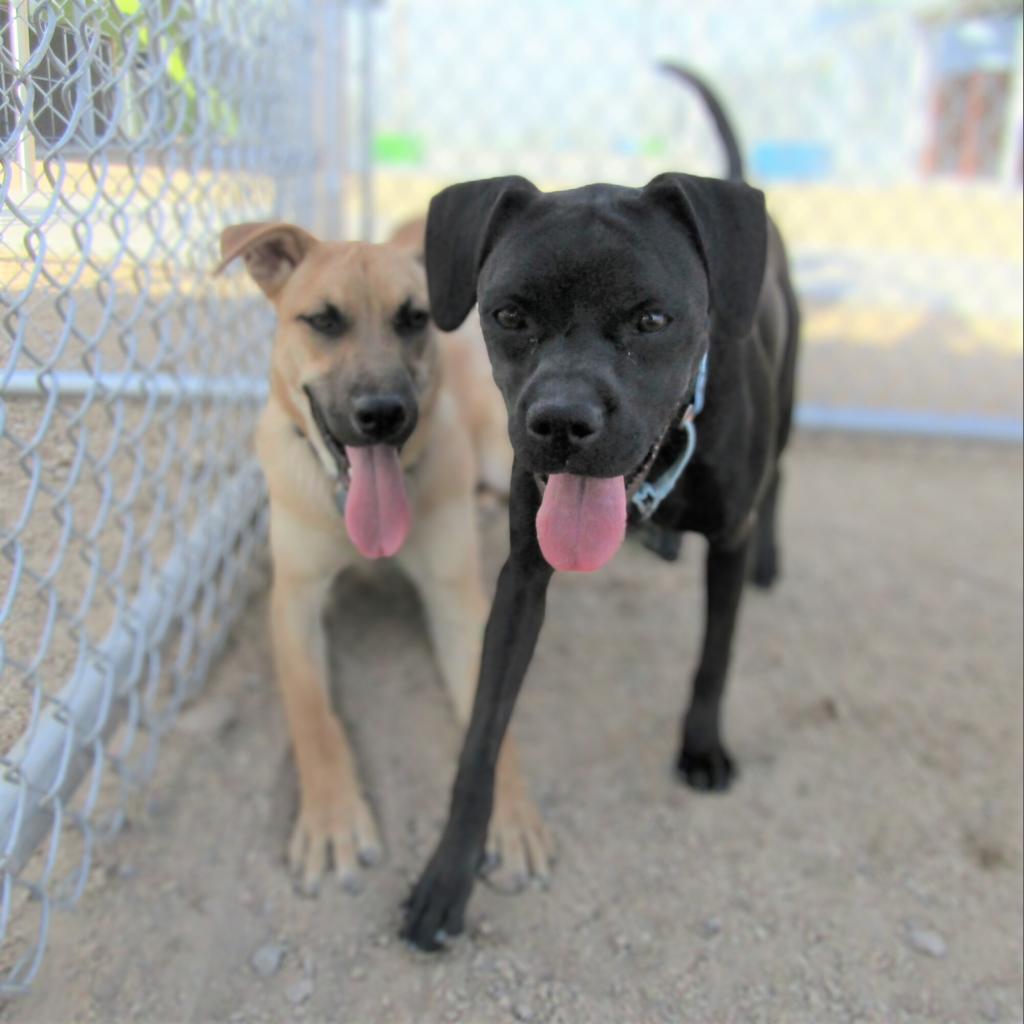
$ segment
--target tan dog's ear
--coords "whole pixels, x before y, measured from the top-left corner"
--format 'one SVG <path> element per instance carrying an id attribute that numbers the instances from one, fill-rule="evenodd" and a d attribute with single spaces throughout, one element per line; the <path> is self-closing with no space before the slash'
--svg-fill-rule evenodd
<path id="1" fill-rule="evenodd" d="M 257 222 L 232 225 L 224 228 L 220 236 L 221 262 L 213 273 L 218 274 L 232 261 L 240 255 L 244 258 L 247 272 L 269 298 L 273 298 L 308 253 L 318 242 L 314 235 L 297 226 L 281 222 Z"/>
<path id="2" fill-rule="evenodd" d="M 425 217 L 417 217 L 404 222 L 395 229 L 389 239 L 390 244 L 400 247 L 411 252 L 419 262 L 425 263 L 425 243 L 426 221 Z"/>

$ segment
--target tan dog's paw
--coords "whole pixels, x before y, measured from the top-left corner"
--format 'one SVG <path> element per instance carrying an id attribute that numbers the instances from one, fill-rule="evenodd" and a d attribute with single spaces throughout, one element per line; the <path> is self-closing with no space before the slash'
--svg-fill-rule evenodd
<path id="1" fill-rule="evenodd" d="M 498 791 L 487 840 L 482 877 L 495 888 L 507 892 L 520 892 L 532 877 L 545 884 L 548 880 L 554 860 L 555 849 L 553 840 L 534 802 L 524 792 L 505 796 Z"/>
<path id="2" fill-rule="evenodd" d="M 379 864 L 382 854 L 376 825 L 371 811 L 358 795 L 335 794 L 330 801 L 315 803 L 304 800 L 293 830 L 288 850 L 288 863 L 304 895 L 316 895 L 321 878 L 331 865 L 343 889 L 355 893 L 362 889 L 359 867 Z"/>

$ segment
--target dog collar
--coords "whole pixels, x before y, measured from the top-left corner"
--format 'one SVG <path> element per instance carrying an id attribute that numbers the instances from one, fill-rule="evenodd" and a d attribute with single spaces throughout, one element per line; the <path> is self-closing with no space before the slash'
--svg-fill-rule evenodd
<path id="1" fill-rule="evenodd" d="M 679 457 L 653 482 L 644 479 L 645 473 L 651 468 L 664 441 L 673 424 L 668 427 L 653 449 L 646 468 L 641 470 L 640 477 L 643 481 L 630 497 L 630 503 L 636 514 L 637 521 L 644 522 L 649 519 L 676 485 L 694 455 L 697 441 L 696 418 L 704 407 L 707 376 L 708 356 L 706 351 L 699 364 L 693 399 L 686 407 L 674 426 L 685 433 L 685 444 Z"/>
<path id="2" fill-rule="evenodd" d="M 340 515 L 344 516 L 348 491 L 342 478 L 331 481 L 333 485 L 332 496 L 337 510 Z M 293 423 L 292 426 L 297 436 L 305 441 L 317 465 L 321 465 L 319 454 L 309 437 L 297 424 Z"/>

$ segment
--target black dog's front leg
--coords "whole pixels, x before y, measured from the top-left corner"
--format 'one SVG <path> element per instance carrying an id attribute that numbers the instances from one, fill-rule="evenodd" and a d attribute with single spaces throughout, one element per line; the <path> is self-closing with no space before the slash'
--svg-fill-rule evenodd
<path id="1" fill-rule="evenodd" d="M 424 950 L 438 950 L 446 937 L 461 933 L 464 913 L 483 854 L 492 807 L 496 765 L 501 744 L 543 622 L 546 592 L 552 571 L 540 552 L 536 537 L 535 520 L 540 498 L 534 478 L 517 466 L 513 468 L 510 498 L 510 554 L 500 574 L 485 634 L 478 687 L 452 793 L 449 815 L 441 840 L 406 904 L 402 936 Z"/>
<path id="2" fill-rule="evenodd" d="M 746 576 L 749 541 L 744 540 L 738 547 L 725 549 L 711 545 L 708 551 L 706 569 L 706 620 L 702 656 L 694 679 L 690 704 L 684 718 L 682 745 L 677 764 L 680 775 L 690 786 L 703 790 L 723 790 L 728 787 L 733 773 L 733 763 L 722 742 L 720 732 L 720 706 L 727 675 L 733 635 Z"/>

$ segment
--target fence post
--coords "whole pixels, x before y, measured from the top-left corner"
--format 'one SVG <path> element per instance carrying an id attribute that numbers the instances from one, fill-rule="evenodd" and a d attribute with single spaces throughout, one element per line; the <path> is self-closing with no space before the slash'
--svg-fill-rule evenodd
<path id="1" fill-rule="evenodd" d="M 8 8 L 9 14 L 8 30 L 10 35 L 9 42 L 16 66 L 24 68 L 30 53 L 29 28 L 29 0 L 17 0 Z M 17 194 L 25 196 L 35 187 L 35 138 L 31 132 L 23 131 L 19 133 L 16 149 L 17 156 L 13 174 L 13 184 Z M 33 101 L 33 88 L 30 77 L 22 86 L 26 96 L 26 105 L 30 106 Z"/>

